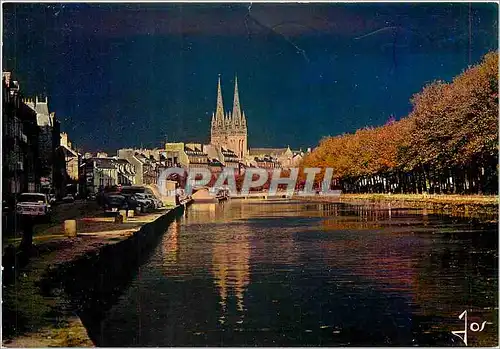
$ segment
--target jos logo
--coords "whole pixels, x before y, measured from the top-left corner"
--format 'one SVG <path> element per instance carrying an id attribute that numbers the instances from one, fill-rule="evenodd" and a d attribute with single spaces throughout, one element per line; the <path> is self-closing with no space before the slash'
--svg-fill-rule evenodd
<path id="1" fill-rule="evenodd" d="M 467 339 L 467 331 L 469 330 L 473 332 L 481 332 L 484 330 L 485 326 L 487 323 L 487 321 L 483 321 L 481 325 L 479 323 L 475 322 L 471 323 L 469 327 L 468 328 L 467 314 L 467 310 L 466 310 L 460 314 L 459 319 L 464 319 L 464 330 L 460 331 L 452 331 L 451 333 L 456 336 L 463 340 L 463 341 L 467 347 L 468 344 Z"/>

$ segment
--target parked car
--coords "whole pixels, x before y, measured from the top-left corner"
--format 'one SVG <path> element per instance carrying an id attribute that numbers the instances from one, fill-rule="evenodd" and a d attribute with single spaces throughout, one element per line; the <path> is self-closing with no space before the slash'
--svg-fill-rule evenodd
<path id="1" fill-rule="evenodd" d="M 68 194 L 62 198 L 62 201 L 66 203 L 71 203 L 75 201 L 75 199 L 73 195 L 72 194 Z"/>
<path id="2" fill-rule="evenodd" d="M 123 186 L 120 190 L 120 194 L 129 197 L 137 202 L 137 208 L 142 212 L 148 212 L 156 208 L 157 205 L 152 190 L 143 186 L 136 185 L 131 186 Z M 152 194 L 152 198 L 148 196 Z"/>
<path id="3" fill-rule="evenodd" d="M 16 206 L 16 213 L 23 216 L 43 216 L 49 218 L 52 211 L 48 196 L 42 193 L 23 193 L 19 195 Z"/>
<path id="4" fill-rule="evenodd" d="M 157 198 L 152 194 L 145 194 L 147 198 L 151 200 L 154 204 L 154 208 L 157 209 L 162 207 L 163 206 L 163 202 Z"/>
<path id="5" fill-rule="evenodd" d="M 106 193 L 103 198 L 102 206 L 105 212 L 118 212 L 119 210 L 130 209 L 128 203 L 127 199 L 125 196 L 121 195 L 118 193 Z"/>
<path id="6" fill-rule="evenodd" d="M 155 205 L 153 201 L 146 196 L 146 194 L 142 193 L 136 193 L 132 195 L 135 199 L 137 203 L 137 208 L 138 206 L 140 213 L 149 212 L 155 209 Z"/>

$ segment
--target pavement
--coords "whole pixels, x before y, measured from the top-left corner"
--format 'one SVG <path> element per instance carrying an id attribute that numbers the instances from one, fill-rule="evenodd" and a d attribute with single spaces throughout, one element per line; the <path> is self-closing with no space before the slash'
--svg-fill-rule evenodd
<path id="1" fill-rule="evenodd" d="M 77 200 L 72 203 L 62 203 L 53 206 L 53 210 L 49 221 L 43 222 L 34 226 L 35 236 L 50 233 L 49 228 L 60 225 L 67 219 L 75 219 L 81 217 L 94 217 L 100 215 L 102 211 L 95 201 Z M 18 220 L 16 224 L 12 224 L 5 229 L 2 233 L 4 242 L 11 243 L 20 237 L 19 227 L 21 227 Z M 9 219 L 13 220 L 14 213 L 10 213 Z"/>
<path id="2" fill-rule="evenodd" d="M 126 223 L 120 224 L 114 223 L 114 214 L 105 214 L 95 201 L 77 200 L 72 203 L 62 203 L 53 207 L 53 211 L 49 222 L 43 222 L 35 225 L 33 242 L 36 244 L 47 241 L 64 238 L 64 220 L 75 219 L 77 222 L 77 233 L 81 235 L 110 233 L 135 229 L 149 220 L 149 214 L 144 214 L 128 219 Z M 12 244 L 16 245 L 20 243 L 22 234 L 11 227 L 10 229 L 6 229 L 2 232 L 3 248 Z M 162 208 L 157 211 L 159 213 L 165 212 L 166 208 Z"/>

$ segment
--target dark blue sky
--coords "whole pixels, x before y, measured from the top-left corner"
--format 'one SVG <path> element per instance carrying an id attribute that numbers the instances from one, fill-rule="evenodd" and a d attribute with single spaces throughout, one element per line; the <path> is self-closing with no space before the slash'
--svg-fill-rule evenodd
<path id="1" fill-rule="evenodd" d="M 48 94 L 51 108 L 73 140 L 87 151 L 103 150 L 114 151 L 117 147 L 136 146 L 159 146 L 164 139 L 208 142 L 211 113 L 215 110 L 217 75 L 221 74 L 225 109 L 230 111 L 233 95 L 234 74 L 238 74 L 241 102 L 248 120 L 250 147 L 275 146 L 307 147 L 316 145 L 323 136 L 341 134 L 368 125 L 381 125 L 392 115 L 400 118 L 410 112 L 409 98 L 427 83 L 436 79 L 449 80 L 489 51 L 498 49 L 498 8 L 496 4 L 407 3 L 357 4 L 130 4 L 126 5 L 86 4 L 4 4 L 3 70 L 13 70 L 26 95 Z"/>

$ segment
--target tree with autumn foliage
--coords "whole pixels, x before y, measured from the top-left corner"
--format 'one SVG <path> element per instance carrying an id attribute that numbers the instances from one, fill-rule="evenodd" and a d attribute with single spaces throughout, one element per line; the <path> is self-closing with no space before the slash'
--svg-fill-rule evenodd
<path id="1" fill-rule="evenodd" d="M 489 53 L 483 59 L 481 63 L 468 69 L 458 76 L 450 83 L 438 81 L 426 86 L 412 98 L 413 109 L 409 116 L 398 121 L 390 120 L 385 126 L 361 129 L 352 134 L 346 134 L 322 139 L 318 147 L 303 160 L 300 173 L 301 180 L 305 178 L 304 167 L 318 167 L 322 169 L 320 175 L 316 176 L 316 181 L 321 181 L 326 168 L 333 168 L 335 183 L 340 184 L 345 192 L 390 192 L 413 193 L 427 192 L 440 193 L 468 193 L 497 192 L 498 164 L 498 53 Z"/>

